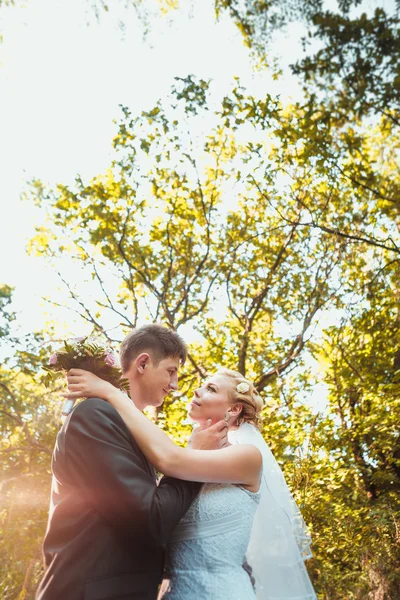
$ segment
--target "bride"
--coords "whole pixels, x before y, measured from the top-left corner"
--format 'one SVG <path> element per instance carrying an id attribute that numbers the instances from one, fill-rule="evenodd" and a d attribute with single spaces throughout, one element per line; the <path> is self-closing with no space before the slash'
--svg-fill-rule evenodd
<path id="1" fill-rule="evenodd" d="M 316 596 L 304 565 L 304 560 L 312 555 L 309 550 L 310 540 L 300 513 L 287 486 L 281 471 L 258 429 L 259 415 L 262 403 L 252 383 L 235 371 L 222 368 L 195 391 L 188 415 L 201 426 L 208 420 L 215 422 L 225 418 L 229 428 L 229 444 L 220 450 L 193 450 L 176 446 L 164 432 L 146 418 L 127 396 L 107 382 L 86 371 L 74 369 L 68 373 L 69 398 L 96 396 L 105 399 L 118 411 L 147 459 L 162 473 L 185 480 L 205 482 L 201 492 L 175 530 L 167 548 L 166 580 L 163 587 L 162 600 L 226 600 L 316 600 Z"/>

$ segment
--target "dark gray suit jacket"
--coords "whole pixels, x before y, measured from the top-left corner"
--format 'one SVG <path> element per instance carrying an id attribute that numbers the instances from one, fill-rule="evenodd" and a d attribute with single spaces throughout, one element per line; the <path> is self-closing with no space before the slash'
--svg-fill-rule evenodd
<path id="1" fill-rule="evenodd" d="M 119 414 L 111 405 L 98 398 L 89 398 L 78 405 L 67 419 L 58 435 L 52 462 L 53 476 L 49 520 L 44 545 L 45 573 L 36 596 L 37 600 L 155 600 L 162 575 L 164 560 L 164 548 L 172 530 L 186 512 L 200 490 L 201 484 L 164 477 L 157 487 L 154 470 L 143 455 Z"/>

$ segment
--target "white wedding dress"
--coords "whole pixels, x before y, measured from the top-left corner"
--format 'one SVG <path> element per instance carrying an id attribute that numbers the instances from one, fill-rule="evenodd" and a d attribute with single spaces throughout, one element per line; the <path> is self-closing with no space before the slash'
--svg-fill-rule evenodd
<path id="1" fill-rule="evenodd" d="M 253 493 L 237 485 L 215 484 L 204 484 L 201 492 L 175 530 L 167 551 L 166 576 L 169 580 L 169 590 L 162 596 L 163 600 L 254 600 L 255 595 L 249 575 L 242 566 L 249 542 L 254 515 L 258 506 L 261 492 Z"/>
<path id="2" fill-rule="evenodd" d="M 237 430 L 229 432 L 229 441 L 234 444 L 251 444 L 258 447 L 263 457 L 260 491 L 253 493 L 240 486 L 223 484 L 204 484 L 201 492 L 175 530 L 167 549 L 167 561 L 166 576 L 169 580 L 169 590 L 160 597 L 165 600 L 318 600 L 303 561 L 312 556 L 310 548 L 311 539 L 300 512 L 286 483 L 282 472 L 260 432 L 248 423 L 243 423 Z M 249 574 L 243 567 L 244 560 L 252 567 L 252 576 L 256 589 L 255 593 Z"/>

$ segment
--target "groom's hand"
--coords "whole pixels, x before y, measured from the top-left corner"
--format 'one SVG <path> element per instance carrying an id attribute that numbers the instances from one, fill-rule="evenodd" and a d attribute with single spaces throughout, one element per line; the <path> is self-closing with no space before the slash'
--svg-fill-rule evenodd
<path id="1" fill-rule="evenodd" d="M 219 449 L 227 445 L 228 441 L 227 435 L 228 433 L 228 424 L 223 420 L 219 421 L 212 426 L 210 418 L 202 425 L 193 430 L 190 440 L 190 445 L 191 449 L 210 450 Z"/>

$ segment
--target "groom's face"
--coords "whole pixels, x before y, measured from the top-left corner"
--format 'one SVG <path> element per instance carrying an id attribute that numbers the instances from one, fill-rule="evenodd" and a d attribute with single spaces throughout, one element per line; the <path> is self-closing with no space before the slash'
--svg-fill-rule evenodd
<path id="1" fill-rule="evenodd" d="M 136 361 L 132 367 L 127 375 L 130 382 L 131 390 L 138 389 L 140 396 L 140 403 L 143 409 L 146 406 L 161 406 L 165 398 L 172 390 L 176 390 L 178 386 L 178 371 L 180 364 L 180 357 L 169 357 L 159 360 L 158 362 L 153 360 L 150 354 L 145 354 Z"/>

